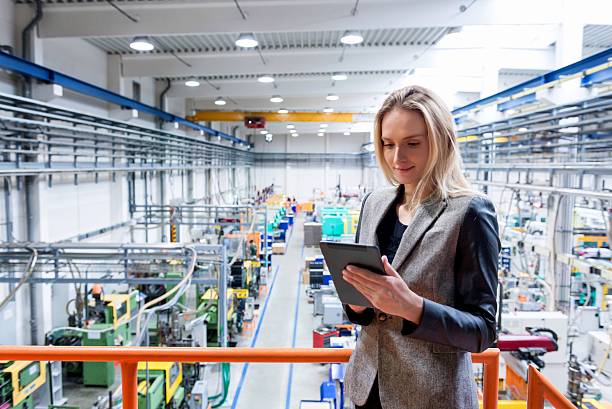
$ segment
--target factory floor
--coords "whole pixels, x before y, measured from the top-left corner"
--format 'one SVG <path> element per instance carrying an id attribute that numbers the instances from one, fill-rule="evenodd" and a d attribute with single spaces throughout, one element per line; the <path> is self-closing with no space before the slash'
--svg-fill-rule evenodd
<path id="1" fill-rule="evenodd" d="M 312 347 L 312 330 L 320 325 L 321 317 L 313 317 L 313 305 L 308 303 L 305 285 L 301 283 L 301 271 L 304 266 L 304 257 L 318 253 L 317 249 L 304 247 L 303 217 L 298 216 L 289 233 L 288 245 L 284 255 L 273 255 L 272 271 L 268 279 L 267 294 L 261 296 L 257 319 L 254 323 L 251 336 L 246 336 L 239 342 L 239 346 L 270 347 Z M 273 408 L 278 409 L 298 409 L 300 400 L 319 400 L 319 386 L 328 376 L 329 366 L 318 364 L 232 364 L 231 369 L 230 393 L 224 407 L 243 409 Z"/>
<path id="2" fill-rule="evenodd" d="M 238 346 L 283 348 L 294 347 L 312 347 L 312 330 L 321 325 L 321 316 L 313 317 L 313 305 L 308 303 L 306 292 L 307 286 L 301 283 L 301 272 L 304 266 L 304 258 L 319 253 L 318 248 L 304 246 L 303 218 L 299 214 L 289 231 L 286 251 L 284 255 L 274 255 L 272 259 L 272 268 L 265 287 L 257 301 L 259 306 L 251 325 L 246 325 L 243 335 L 238 342 Z M 300 400 L 318 400 L 320 384 L 328 377 L 329 365 L 315 364 L 231 364 L 230 375 L 230 389 L 228 397 L 222 407 L 234 409 L 258 409 L 263 408 L 286 409 L 298 409 Z M 64 386 L 64 394 L 69 400 L 70 404 L 84 408 L 91 408 L 98 397 L 106 395 L 107 388 L 84 388 L 79 385 L 68 385 Z M 211 368 L 208 384 L 210 394 L 215 394 L 220 388 L 218 372 L 216 368 Z M 120 386 L 120 374 L 117 370 L 116 379 L 116 387 Z"/>

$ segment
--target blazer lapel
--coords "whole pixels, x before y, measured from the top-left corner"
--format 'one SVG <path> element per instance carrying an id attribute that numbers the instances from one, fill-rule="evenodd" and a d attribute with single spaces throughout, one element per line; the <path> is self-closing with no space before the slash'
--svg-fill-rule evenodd
<path id="1" fill-rule="evenodd" d="M 442 212 L 446 208 L 447 204 L 446 200 L 440 200 L 419 205 L 411 223 L 407 228 L 403 235 L 396 254 L 392 263 L 392 267 L 398 270 L 402 263 L 411 253 L 415 246 L 423 236 L 433 225 Z"/>
<path id="2" fill-rule="evenodd" d="M 403 185 L 399 185 L 394 191 L 390 190 L 388 194 L 377 200 L 372 211 L 373 212 L 372 216 L 367 218 L 369 227 L 367 231 L 367 243 L 373 244 L 379 247 L 379 243 L 377 233 L 378 228 L 387 212 L 396 201 L 396 197 L 403 192 Z"/>

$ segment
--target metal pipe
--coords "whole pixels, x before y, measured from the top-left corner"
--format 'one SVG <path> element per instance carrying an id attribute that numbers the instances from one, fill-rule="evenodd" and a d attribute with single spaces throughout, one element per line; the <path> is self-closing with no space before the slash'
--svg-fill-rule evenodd
<path id="1" fill-rule="evenodd" d="M 165 172 L 159 172 L 159 195 L 160 205 L 165 205 Z M 166 231 L 163 225 L 161 228 L 161 240 L 162 242 L 166 242 L 167 238 Z M 164 213 L 162 211 L 161 221 L 162 225 L 165 224 L 165 220 L 166 220 Z"/>
<path id="2" fill-rule="evenodd" d="M 150 114 L 169 122 L 174 122 L 184 126 L 190 129 L 203 132 L 209 135 L 225 139 L 235 143 L 246 143 L 246 141 L 240 140 L 220 131 L 189 121 L 186 119 L 164 111 L 159 110 L 157 107 L 145 104 L 126 97 L 103 88 L 64 74 L 30 62 L 8 54 L 0 53 L 0 67 L 34 78 L 49 82 L 53 82 L 73 91 L 101 100 L 117 105 L 135 109 L 141 112 Z"/>
<path id="3" fill-rule="evenodd" d="M 14 55 L 14 47 L 13 47 L 9 45 L 0 45 L 0 51 L 5 52 L 9 54 Z"/>
<path id="4" fill-rule="evenodd" d="M 486 185 L 495 187 L 515 189 L 518 190 L 524 190 L 553 193 L 571 196 L 581 196 L 597 198 L 607 200 L 612 200 L 612 193 L 589 191 L 581 189 L 565 188 L 545 186 L 501 183 L 497 182 L 479 181 L 470 181 L 470 183 L 478 185 Z"/>
<path id="5" fill-rule="evenodd" d="M 163 111 L 166 111 L 166 104 L 165 97 L 167 93 L 170 89 L 172 85 L 170 78 L 166 78 L 166 86 L 162 91 L 160 94 L 159 101 L 159 109 Z M 159 130 L 163 128 L 163 119 L 159 118 L 158 123 Z"/>
<path id="6" fill-rule="evenodd" d="M 464 169 L 475 170 L 480 169 L 503 170 L 520 170 L 543 171 L 550 171 L 551 169 L 560 170 L 576 171 L 589 170 L 595 170 L 612 173 L 612 162 L 589 162 L 567 163 L 501 163 L 474 163 L 464 164 Z"/>
<path id="7" fill-rule="evenodd" d="M 221 251 L 222 258 L 221 269 L 219 276 L 218 289 L 218 300 L 219 304 L 218 313 L 219 315 L 218 320 L 220 328 L 218 328 L 218 334 L 220 334 L 220 347 L 227 347 L 228 342 L 227 331 L 227 278 L 228 274 L 227 255 L 227 239 L 224 239 Z"/>
<path id="8" fill-rule="evenodd" d="M 42 0 L 35 0 L 35 13 L 34 17 L 22 32 L 22 57 L 26 60 L 31 61 L 31 35 L 30 37 L 31 32 L 38 23 L 43 17 L 43 5 Z M 25 97 L 30 98 L 32 94 L 32 88 L 31 77 L 27 76 L 25 79 L 22 92 Z"/>
<path id="9" fill-rule="evenodd" d="M 12 200 L 11 195 L 11 183 L 10 178 L 6 177 L 4 179 L 5 217 L 6 227 L 6 242 L 12 242 L 14 238 L 13 233 L 12 207 L 11 204 Z"/>

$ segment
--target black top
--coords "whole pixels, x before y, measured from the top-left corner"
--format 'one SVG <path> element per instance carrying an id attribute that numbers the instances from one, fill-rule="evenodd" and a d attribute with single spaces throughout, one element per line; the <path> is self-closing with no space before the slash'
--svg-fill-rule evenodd
<path id="1" fill-rule="evenodd" d="M 381 255 L 386 255 L 390 264 L 392 263 L 400 244 L 403 235 L 406 230 L 407 226 L 402 224 L 399 220 L 396 210 L 396 204 L 393 204 L 384 217 L 377 231 L 377 236 L 381 253 Z"/>

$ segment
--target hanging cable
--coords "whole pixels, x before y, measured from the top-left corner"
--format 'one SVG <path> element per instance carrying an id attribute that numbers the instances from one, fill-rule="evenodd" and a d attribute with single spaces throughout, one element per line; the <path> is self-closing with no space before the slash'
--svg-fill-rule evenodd
<path id="1" fill-rule="evenodd" d="M 29 279 L 32 275 L 35 269 L 36 264 L 38 259 L 38 253 L 36 249 L 28 247 L 26 247 L 32 254 L 28 262 L 24 275 L 18 284 L 5 298 L 0 304 L 0 311 L 11 301 L 18 291 Z"/>
<path id="2" fill-rule="evenodd" d="M 115 4 L 114 4 L 113 0 L 106 0 L 109 5 L 110 5 L 118 11 L 123 15 L 130 20 L 135 23 L 138 23 L 138 18 L 132 16 Z"/>
<path id="3" fill-rule="evenodd" d="M 191 252 L 192 256 L 187 272 L 187 273 L 179 283 L 174 287 L 159 297 L 146 303 L 138 312 L 136 316 L 136 334 L 140 333 L 140 323 L 142 314 L 150 307 L 164 300 L 180 290 L 184 287 L 186 291 L 187 283 L 191 281 L 191 278 L 195 270 L 197 259 L 197 253 L 194 248 L 189 246 L 184 249 Z M 145 330 L 147 328 L 145 325 Z"/>
<path id="4" fill-rule="evenodd" d="M 248 18 L 246 14 L 241 7 L 238 1 L 239 0 L 234 0 L 234 2 L 236 6 L 240 13 L 243 20 L 247 20 L 247 18 Z"/>
<path id="5" fill-rule="evenodd" d="M 355 4 L 352 10 L 351 9 L 351 14 L 353 17 L 357 15 L 358 11 L 359 1 L 361 0 L 356 0 Z"/>

